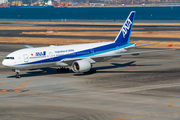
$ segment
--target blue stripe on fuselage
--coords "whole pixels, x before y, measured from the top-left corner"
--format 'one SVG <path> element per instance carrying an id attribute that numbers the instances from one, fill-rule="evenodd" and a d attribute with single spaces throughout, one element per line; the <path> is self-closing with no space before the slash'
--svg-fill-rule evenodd
<path id="1" fill-rule="evenodd" d="M 112 43 L 110 44 L 101 46 L 85 50 L 81 51 L 68 54 L 64 55 L 51 58 L 46 59 L 33 62 L 26 63 L 20 64 L 19 65 L 35 64 L 42 63 L 55 62 L 63 60 L 61 59 L 71 58 L 75 58 L 88 57 L 92 55 L 96 55 L 112 51 L 118 49 L 119 49 L 133 45 L 135 43 L 130 43 L 124 44 L 126 43 Z M 89 53 L 87 54 L 80 54 L 82 53 Z M 93 49 L 93 54 L 92 52 Z"/>

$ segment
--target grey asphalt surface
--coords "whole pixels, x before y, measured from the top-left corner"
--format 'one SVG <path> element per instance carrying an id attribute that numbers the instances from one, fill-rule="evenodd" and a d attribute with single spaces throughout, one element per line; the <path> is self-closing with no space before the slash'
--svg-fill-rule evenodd
<path id="1" fill-rule="evenodd" d="M 169 107 L 170 104 L 176 101 L 180 100 L 180 93 L 179 95 L 180 87 L 180 50 L 174 50 L 176 51 L 171 51 L 151 53 L 142 54 L 138 56 L 133 56 L 129 55 L 113 59 L 110 61 L 94 64 L 93 68 L 97 69 L 97 73 L 88 75 L 78 74 L 72 72 L 68 73 L 56 73 L 56 68 L 50 68 L 27 71 L 20 71 L 21 79 L 14 79 L 14 73 L 10 69 L 0 65 L 0 119 L 3 120 L 59 120 L 116 120 L 124 119 L 133 120 L 180 120 L 180 102 L 175 103 L 172 107 Z M 24 44 L 0 44 L 0 63 L 8 53 L 24 48 Z M 142 51 L 151 50 L 153 49 L 135 49 L 131 51 Z M 42 45 L 31 45 L 37 47 Z"/>

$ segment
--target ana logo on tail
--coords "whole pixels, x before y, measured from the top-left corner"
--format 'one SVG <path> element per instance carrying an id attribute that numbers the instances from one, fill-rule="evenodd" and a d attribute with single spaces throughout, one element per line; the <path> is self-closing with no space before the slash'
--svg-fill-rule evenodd
<path id="1" fill-rule="evenodd" d="M 132 23 L 130 19 L 127 19 L 125 24 L 124 25 L 122 29 L 123 37 L 124 39 L 125 37 L 125 36 L 130 28 L 130 27 Z"/>

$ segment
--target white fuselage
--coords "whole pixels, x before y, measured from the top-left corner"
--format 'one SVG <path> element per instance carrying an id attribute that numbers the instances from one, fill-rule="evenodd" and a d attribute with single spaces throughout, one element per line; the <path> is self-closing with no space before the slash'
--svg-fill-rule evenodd
<path id="1" fill-rule="evenodd" d="M 114 42 L 105 42 L 101 43 L 93 43 L 85 44 L 71 45 L 57 46 L 43 47 L 33 48 L 29 48 L 21 49 L 11 53 L 3 60 L 2 64 L 13 69 L 30 69 L 47 67 L 60 66 L 69 66 L 68 64 L 61 62 L 62 59 L 69 58 L 88 57 L 98 55 L 112 54 L 121 52 L 125 52 L 128 50 L 125 50 L 123 46 L 115 46 L 118 48 L 113 48 L 113 47 L 105 49 L 97 49 L 97 48 L 106 46 L 110 44 L 114 44 Z M 131 46 L 135 44 L 130 44 Z M 13 58 L 15 59 L 10 59 Z"/>

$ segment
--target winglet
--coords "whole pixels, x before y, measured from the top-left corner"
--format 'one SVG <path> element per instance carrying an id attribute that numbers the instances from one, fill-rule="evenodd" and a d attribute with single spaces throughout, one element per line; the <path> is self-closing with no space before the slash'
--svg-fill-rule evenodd
<path id="1" fill-rule="evenodd" d="M 132 11 L 127 18 L 123 26 L 120 31 L 115 40 L 115 43 L 129 43 L 131 33 L 132 29 L 135 16 L 135 13 L 137 12 L 133 11 Z"/>
<path id="2" fill-rule="evenodd" d="M 24 45 L 25 47 L 30 48 L 35 48 L 33 47 L 28 45 Z"/>

